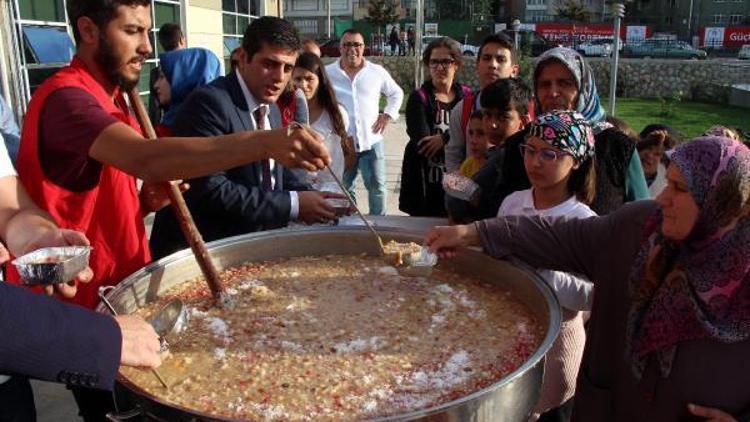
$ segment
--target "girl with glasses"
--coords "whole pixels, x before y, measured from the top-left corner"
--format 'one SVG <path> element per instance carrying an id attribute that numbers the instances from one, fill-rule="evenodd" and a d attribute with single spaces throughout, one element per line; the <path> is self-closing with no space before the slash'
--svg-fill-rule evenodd
<path id="1" fill-rule="evenodd" d="M 519 215 L 553 217 L 564 216 L 575 219 L 586 218 L 597 215 L 587 206 L 592 202 L 595 188 L 594 155 L 594 135 L 591 127 L 580 113 L 569 111 L 554 111 L 538 116 L 531 126 L 524 143 L 519 145 L 527 175 L 532 185 L 531 189 L 515 192 L 504 200 L 498 212 L 498 217 Z M 555 292 L 563 310 L 563 319 L 559 336 L 547 355 L 541 397 L 535 409 L 536 416 L 566 403 L 574 395 L 576 378 L 581 361 L 586 337 L 583 316 L 590 309 L 593 298 L 593 286 L 586 278 L 574 274 L 548 270 L 539 270 L 540 274 Z"/>
<path id="2" fill-rule="evenodd" d="M 466 95 L 471 92 L 470 88 L 455 81 L 455 77 L 461 63 L 462 57 L 457 41 L 447 37 L 442 37 L 431 42 L 424 51 L 422 62 L 429 72 L 430 78 L 418 89 L 412 92 L 407 102 L 406 113 L 407 132 L 410 138 L 405 150 L 402 167 L 399 209 L 412 216 L 446 216 L 442 181 L 445 170 L 444 147 L 449 139 L 449 119 L 451 109 Z"/>

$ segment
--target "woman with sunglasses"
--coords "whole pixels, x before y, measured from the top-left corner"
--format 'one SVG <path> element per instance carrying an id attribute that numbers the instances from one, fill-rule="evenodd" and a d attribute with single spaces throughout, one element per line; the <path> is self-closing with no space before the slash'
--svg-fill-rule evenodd
<path id="1" fill-rule="evenodd" d="M 410 139 L 406 146 L 402 167 L 399 209 L 412 216 L 445 216 L 444 193 L 442 185 L 443 174 L 445 170 L 444 147 L 449 139 L 449 118 L 451 109 L 467 94 L 471 92 L 470 88 L 455 81 L 455 77 L 462 61 L 461 51 L 457 42 L 449 37 L 442 37 L 431 42 L 425 49 L 422 60 L 424 66 L 428 69 L 430 77 L 420 88 L 412 92 L 407 102 L 406 113 L 407 133 Z"/>
<path id="2" fill-rule="evenodd" d="M 516 216 L 566 217 L 578 219 L 591 217 L 597 215 L 589 207 L 595 192 L 594 147 L 594 136 L 592 128 L 580 113 L 569 111 L 555 111 L 538 116 L 529 128 L 524 143 L 519 145 L 525 169 L 531 184 L 531 189 L 514 192 L 503 200 L 497 217 Z M 582 276 L 558 271 L 540 269 L 539 273 L 556 293 L 563 312 L 563 319 L 559 335 L 546 357 L 541 396 L 534 410 L 535 418 L 552 408 L 557 408 L 570 400 L 575 391 L 576 378 L 581 361 L 586 338 L 582 311 L 590 311 L 593 298 L 593 285 Z"/>

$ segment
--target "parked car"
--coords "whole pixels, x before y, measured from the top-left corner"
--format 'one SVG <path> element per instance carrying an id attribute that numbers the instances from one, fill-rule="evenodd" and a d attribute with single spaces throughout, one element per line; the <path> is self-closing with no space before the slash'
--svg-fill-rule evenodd
<path id="1" fill-rule="evenodd" d="M 340 57 L 340 39 L 331 39 L 326 41 L 322 41 L 319 46 L 321 51 L 321 57 Z M 370 47 L 366 42 L 365 48 L 364 55 L 368 56 L 372 55 Z"/>
<path id="2" fill-rule="evenodd" d="M 697 49 L 683 41 L 667 39 L 651 39 L 644 40 L 641 44 L 628 44 L 625 48 L 624 52 L 627 57 L 641 57 L 645 58 L 658 57 L 675 58 L 698 59 L 707 59 L 707 53 L 703 50 Z"/>
<path id="3" fill-rule="evenodd" d="M 600 39 L 596 39 L 579 44 L 576 48 L 582 55 L 587 56 L 608 57 L 612 54 L 613 48 L 613 39 L 602 38 Z M 619 46 L 619 50 L 622 51 L 623 42 L 620 42 Z"/>
<path id="4" fill-rule="evenodd" d="M 479 51 L 479 47 L 466 43 L 461 44 L 460 41 L 456 40 L 459 42 L 460 49 L 463 55 L 468 56 L 476 56 Z M 422 37 L 422 52 L 428 44 L 436 39 L 444 37 L 443 35 L 427 35 Z"/>
<path id="5" fill-rule="evenodd" d="M 750 59 L 750 44 L 746 44 L 741 47 L 738 53 L 738 59 Z"/>
<path id="6" fill-rule="evenodd" d="M 548 40 L 536 31 L 524 29 L 518 30 L 518 39 L 519 49 L 524 53 L 529 52 L 534 58 L 540 55 L 545 51 L 558 46 L 556 44 Z M 503 33 L 508 36 L 511 40 L 515 42 L 515 32 L 511 29 L 506 29 L 501 31 Z"/>

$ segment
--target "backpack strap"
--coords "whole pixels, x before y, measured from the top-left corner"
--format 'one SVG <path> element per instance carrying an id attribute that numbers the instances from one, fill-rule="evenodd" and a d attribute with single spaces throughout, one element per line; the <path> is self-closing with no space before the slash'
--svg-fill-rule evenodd
<path id="1" fill-rule="evenodd" d="M 418 94 L 422 102 L 425 106 L 429 106 L 428 94 L 424 88 L 425 87 L 420 87 L 417 91 Z"/>

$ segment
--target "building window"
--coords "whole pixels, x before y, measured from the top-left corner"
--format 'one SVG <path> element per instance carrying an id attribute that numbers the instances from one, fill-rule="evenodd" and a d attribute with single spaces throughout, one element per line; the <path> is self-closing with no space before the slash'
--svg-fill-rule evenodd
<path id="1" fill-rule="evenodd" d="M 65 0 L 11 0 L 13 33 L 12 50 L 17 62 L 16 83 L 12 84 L 18 87 L 14 93 L 17 98 L 19 119 L 24 112 L 32 94 L 41 83 L 71 61 L 75 52 L 75 48 L 65 11 Z M 155 54 L 144 64 L 139 82 L 139 90 L 142 96 L 148 96 L 148 85 L 150 70 L 158 64 L 159 47 L 155 42 L 159 27 L 164 23 L 171 22 L 181 24 L 181 0 L 152 0 L 152 18 L 151 41 Z"/>
<path id="2" fill-rule="evenodd" d="M 546 10 L 527 10 L 525 16 L 525 20 L 529 22 L 547 22 L 553 20 L 554 16 L 548 15 Z"/>
<path id="3" fill-rule="evenodd" d="M 726 15 L 720 14 L 716 14 L 712 16 L 712 23 L 715 24 L 725 24 L 728 22 L 728 18 L 730 18 Z"/>
<path id="4" fill-rule="evenodd" d="M 545 0 L 527 0 L 527 3 L 526 3 L 528 6 L 543 5 L 545 4 Z"/>
<path id="5" fill-rule="evenodd" d="M 259 17 L 260 9 L 260 4 L 259 0 L 222 0 L 222 16 L 224 55 L 224 65 L 228 72 L 231 68 L 230 59 L 231 52 L 237 47 L 241 45 L 242 38 L 245 30 L 252 20 Z"/>
<path id="6" fill-rule="evenodd" d="M 24 101 L 20 101 L 25 105 L 34 91 L 45 79 L 70 62 L 73 56 L 75 49 L 71 35 L 68 33 L 63 0 L 14 0 L 12 4 L 13 8 L 14 35 L 17 41 L 15 46 L 15 54 L 20 65 L 19 79 L 21 83 L 19 85 L 22 92 L 18 92 Z"/>
<path id="7" fill-rule="evenodd" d="M 318 32 L 318 20 L 314 19 L 301 19 L 299 20 L 294 20 L 293 22 L 294 26 L 298 29 L 300 33 L 306 36 L 315 36 Z"/>
<path id="8" fill-rule="evenodd" d="M 734 14 L 729 16 L 729 23 L 732 24 L 739 24 L 743 22 L 744 16 L 741 14 Z"/>
<path id="9" fill-rule="evenodd" d="M 148 97 L 150 94 L 150 73 L 159 63 L 158 57 L 162 52 L 162 48 L 158 41 L 158 33 L 161 26 L 167 23 L 173 23 L 178 24 L 186 33 L 181 17 L 182 8 L 180 0 L 152 0 L 152 19 L 153 25 L 150 38 L 153 50 L 153 54 L 144 64 L 141 71 L 138 87 L 141 97 L 146 104 L 148 104 Z"/>
<path id="10" fill-rule="evenodd" d="M 670 16 L 666 16 L 664 19 L 664 23 L 667 24 L 672 24 L 673 18 Z"/>

